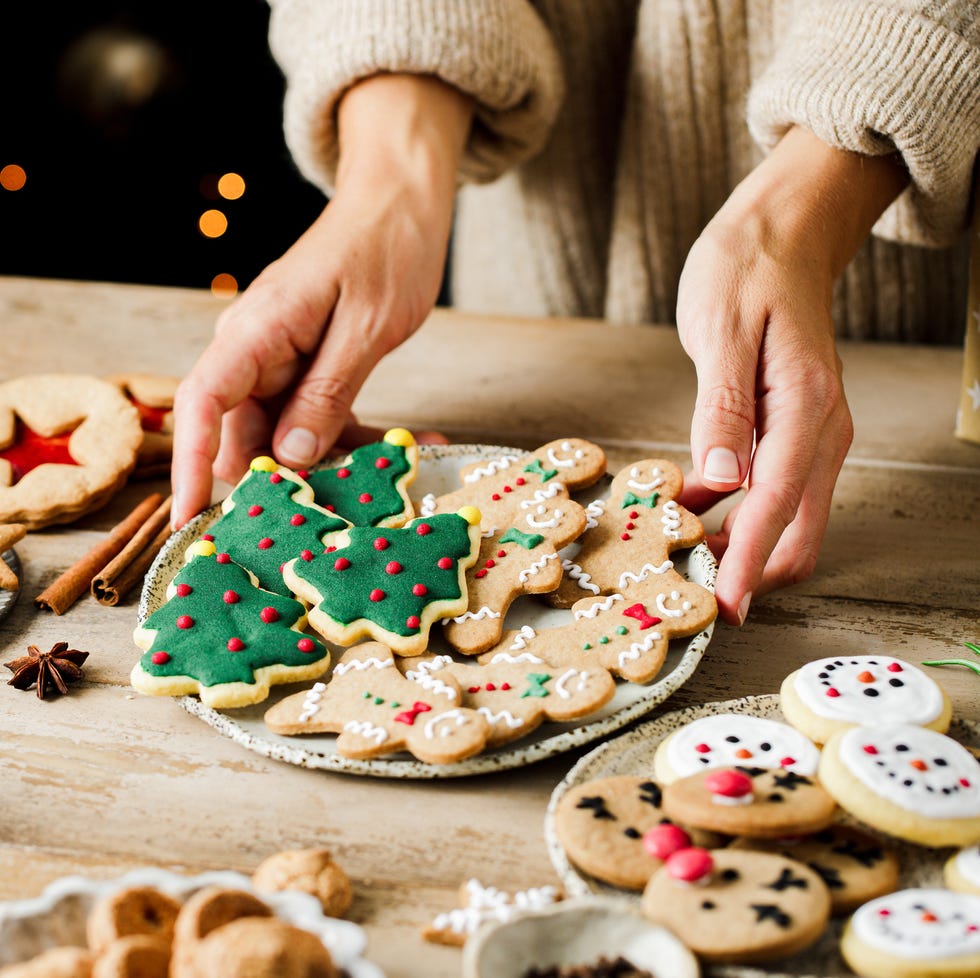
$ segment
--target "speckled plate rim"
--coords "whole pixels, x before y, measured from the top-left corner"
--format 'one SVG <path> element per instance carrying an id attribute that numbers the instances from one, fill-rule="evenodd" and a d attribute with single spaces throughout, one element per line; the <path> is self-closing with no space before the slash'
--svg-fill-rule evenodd
<path id="1" fill-rule="evenodd" d="M 0 589 L 0 621 L 8 614 L 16 603 L 20 594 L 20 587 L 9 590 Z M 22 574 L 22 566 L 16 553 L 13 549 L 9 549 L 0 555 L 20 581 Z"/>
<path id="2" fill-rule="evenodd" d="M 545 813 L 544 832 L 545 845 L 553 867 L 569 897 L 577 898 L 595 896 L 621 899 L 638 906 L 641 895 L 607 884 L 575 868 L 567 857 L 555 831 L 555 815 L 558 804 L 565 793 L 580 784 L 619 774 L 653 774 L 655 749 L 667 736 L 686 724 L 706 716 L 733 713 L 783 720 L 778 694 L 763 694 L 697 705 L 665 713 L 607 741 L 580 757 L 553 790 Z M 711 974 L 729 978 L 827 978 L 828 971 L 801 970 L 791 964 L 790 970 L 780 971 L 773 967 L 767 969 L 748 966 L 716 966 Z M 919 866 L 927 865 L 931 851 L 896 840 L 888 841 L 899 850 L 904 874 L 915 874 L 916 869 L 908 864 L 912 860 Z M 973 746 L 980 745 L 980 722 L 954 718 L 948 734 L 963 743 Z M 936 880 L 941 879 L 942 858 L 937 856 L 935 864 L 928 864 L 935 872 Z M 787 960 L 800 966 L 806 959 L 806 951 Z"/>
<path id="3" fill-rule="evenodd" d="M 219 711 L 206 706 L 194 695 L 177 698 L 181 707 L 239 745 L 262 756 L 309 769 L 388 778 L 441 779 L 508 770 L 542 760 L 592 742 L 645 715 L 670 696 L 692 676 L 710 642 L 714 623 L 691 638 L 672 642 L 664 669 L 656 680 L 645 686 L 620 682 L 612 704 L 591 719 L 576 723 L 546 723 L 520 741 L 450 765 L 434 765 L 418 761 L 406 754 L 374 760 L 356 760 L 340 757 L 333 749 L 336 737 L 328 734 L 289 738 L 270 733 L 260 717 L 277 700 L 308 684 L 276 686 L 267 700 L 257 706 Z M 136 614 L 140 622 L 163 602 L 166 586 L 183 562 L 184 551 L 220 514 L 219 504 L 203 512 L 170 537 L 149 568 Z M 458 481 L 448 482 L 465 463 L 506 454 L 526 454 L 525 450 L 501 446 L 458 444 L 443 446 L 420 446 L 419 475 L 411 487 L 413 500 L 428 492 L 427 481 L 444 480 L 439 492 L 458 487 Z M 713 592 L 717 570 L 716 560 L 704 542 L 688 552 L 673 555 L 677 571 Z M 596 497 L 594 488 L 581 494 L 589 500 Z"/>

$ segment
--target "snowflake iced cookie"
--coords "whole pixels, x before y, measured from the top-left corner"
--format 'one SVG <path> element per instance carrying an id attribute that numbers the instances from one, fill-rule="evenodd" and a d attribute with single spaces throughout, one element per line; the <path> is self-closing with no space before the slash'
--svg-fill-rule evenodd
<path id="1" fill-rule="evenodd" d="M 428 764 L 448 764 L 480 753 L 487 741 L 490 726 L 478 711 L 462 707 L 459 682 L 442 668 L 443 662 L 416 664 L 403 675 L 396 665 L 392 651 L 380 643 L 370 641 L 347 650 L 326 682 L 316 684 L 308 690 L 285 698 L 265 712 L 264 721 L 271 731 L 286 736 L 330 732 L 338 734 L 336 748 L 339 755 L 361 761 L 405 750 Z"/>
<path id="2" fill-rule="evenodd" d="M 463 693 L 463 704 L 480 712 L 491 726 L 488 747 L 496 747 L 522 737 L 535 729 L 545 720 L 565 722 L 588 716 L 605 706 L 615 695 L 615 681 L 608 671 L 598 666 L 579 668 L 571 666 L 554 667 L 528 652 L 511 653 L 499 652 L 482 665 L 450 662 L 447 671 L 459 680 Z M 409 665 L 414 666 L 414 660 L 408 660 Z"/>
<path id="3" fill-rule="evenodd" d="M 924 727 L 898 723 L 854 727 L 834 735 L 823 748 L 819 770 L 820 780 L 845 810 L 865 823 L 891 835 L 929 847 L 968 846 L 980 842 L 980 768 L 974 755 L 952 738 Z"/>
<path id="4" fill-rule="evenodd" d="M 657 778 L 664 784 L 711 767 L 745 765 L 763 768 L 781 768 L 805 775 L 815 775 L 819 764 L 819 749 L 809 738 L 787 724 L 777 720 L 736 713 L 701 716 L 668 735 L 657 747 L 654 757 L 654 769 Z"/>
<path id="5" fill-rule="evenodd" d="M 613 593 L 670 565 L 669 555 L 676 550 L 693 547 L 704 539 L 703 526 L 698 518 L 676 502 L 683 485 L 683 475 L 678 466 L 664 459 L 644 459 L 622 468 L 613 480 L 609 497 L 595 501 L 586 508 L 591 517 L 588 528 L 576 545 L 574 553 L 563 559 L 565 577 L 560 587 L 547 599 L 557 607 L 569 607 L 587 595 L 599 596 Z"/>
<path id="6" fill-rule="evenodd" d="M 303 554 L 287 563 L 282 574 L 289 590 L 310 604 L 309 622 L 326 640 L 346 647 L 364 637 L 383 642 L 399 655 L 416 656 L 426 652 L 432 623 L 463 613 L 467 603 L 465 571 L 478 558 L 480 542 L 480 512 L 473 507 L 463 507 L 459 512 L 416 518 L 401 528 L 352 527 L 326 538 L 327 550 L 317 554 Z"/>
<path id="7" fill-rule="evenodd" d="M 644 890 L 641 905 L 644 916 L 669 928 L 704 961 L 729 964 L 762 963 L 786 957 L 813 944 L 822 934 L 829 918 L 830 898 L 825 886 L 813 869 L 777 854 L 692 847 L 675 851 L 651 877 Z"/>
<path id="8" fill-rule="evenodd" d="M 304 477 L 313 490 L 315 503 L 327 510 L 336 513 L 354 525 L 377 526 L 401 526 L 415 514 L 407 487 L 415 480 L 418 469 L 418 447 L 411 432 L 403 428 L 392 428 L 386 432 L 382 440 L 356 448 L 338 465 L 306 472 Z"/>
<path id="9" fill-rule="evenodd" d="M 72 521 L 105 504 L 124 483 L 134 467 L 143 435 L 137 411 L 117 388 L 105 380 L 81 374 L 26 375 L 0 384 L 0 523 L 17 522 L 31 529 Z"/>
<path id="10" fill-rule="evenodd" d="M 505 509 L 497 502 L 489 514 L 483 513 L 483 524 L 489 519 L 494 525 L 484 531 L 477 561 L 466 573 L 468 604 L 464 613 L 446 621 L 443 631 L 446 641 L 458 651 L 468 655 L 476 655 L 489 649 L 501 640 L 504 618 L 513 601 L 521 594 L 544 594 L 558 587 L 563 576 L 558 550 L 579 536 L 586 526 L 585 510 L 569 498 L 565 486 L 555 483 L 552 487 L 538 490 L 532 495 Z"/>
<path id="11" fill-rule="evenodd" d="M 648 682 L 657 675 L 665 659 L 671 639 L 695 635 L 715 620 L 717 608 L 713 594 L 696 583 L 686 581 L 673 571 L 668 571 L 631 586 L 624 591 L 599 599 L 585 598 L 572 607 L 572 620 L 566 624 L 537 631 L 526 625 L 521 630 L 504 632 L 498 645 L 480 657 L 481 664 L 497 653 L 528 651 L 554 666 L 566 665 L 581 668 L 598 665 L 627 680 L 638 683 Z"/>
<path id="12" fill-rule="evenodd" d="M 960 892 L 971 893 L 980 895 L 980 845 L 974 845 L 960 850 L 949 857 L 944 865 L 944 882 L 948 888 Z"/>
<path id="13" fill-rule="evenodd" d="M 887 655 L 829 657 L 810 662 L 785 677 L 780 689 L 780 707 L 788 722 L 818 743 L 825 743 L 835 732 L 860 724 L 903 722 L 924 726 L 945 733 L 949 726 L 952 709 L 949 698 L 935 681 L 914 665 Z"/>
<path id="14" fill-rule="evenodd" d="M 560 890 L 556 886 L 547 885 L 510 893 L 491 886 L 486 886 L 476 879 L 469 879 L 460 889 L 460 907 L 438 914 L 422 932 L 423 938 L 430 942 L 455 946 L 460 946 L 485 923 L 508 920 L 524 911 L 537 910 L 550 906 L 562 898 Z"/>
<path id="15" fill-rule="evenodd" d="M 964 978 L 980 974 L 980 896 L 933 888 L 912 888 L 893 893 L 868 902 L 855 912 L 846 926 L 841 939 L 841 952 L 846 962 L 857 974 L 871 978 Z"/>
<path id="16" fill-rule="evenodd" d="M 255 577 L 205 540 L 189 547 L 187 561 L 167 588 L 167 601 L 135 628 L 134 642 L 146 652 L 131 670 L 131 685 L 146 695 L 199 695 L 203 704 L 217 709 L 254 704 L 267 698 L 271 685 L 313 679 L 325 673 L 331 660 L 325 647 L 317 640 L 301 631 L 306 622 L 305 606 L 293 599 L 258 588 Z"/>
<path id="17" fill-rule="evenodd" d="M 314 504 L 312 488 L 296 473 L 266 455 L 252 460 L 249 470 L 222 503 L 222 516 L 201 536 L 255 575 L 261 588 L 288 596 L 290 592 L 282 576 L 282 567 L 290 559 L 318 554 L 324 550 L 324 536 L 349 528 L 349 522 Z"/>

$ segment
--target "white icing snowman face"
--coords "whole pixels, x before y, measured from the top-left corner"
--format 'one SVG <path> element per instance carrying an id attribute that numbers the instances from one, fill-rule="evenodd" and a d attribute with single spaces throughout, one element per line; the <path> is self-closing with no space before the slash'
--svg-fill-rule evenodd
<path id="1" fill-rule="evenodd" d="M 867 788 L 901 808 L 929 818 L 980 818 L 980 767 L 971 753 L 952 739 L 929 729 L 908 724 L 890 724 L 871 727 L 856 727 L 847 731 L 840 739 L 840 758 L 843 763 Z"/>
<path id="2" fill-rule="evenodd" d="M 699 718 L 674 733 L 666 747 L 668 764 L 681 778 L 710 767 L 735 766 L 788 769 L 802 775 L 815 774 L 819 760 L 819 751 L 812 741 L 787 724 L 774 720 L 738 714 L 723 714 Z"/>
<path id="3" fill-rule="evenodd" d="M 897 722 L 927 725 L 941 714 L 944 702 L 940 687 L 920 669 L 893 657 L 872 655 L 820 659 L 804 665 L 798 672 L 794 682 L 794 690 L 805 705 L 816 714 L 834 720 L 855 724 L 888 723 Z"/>
<path id="4" fill-rule="evenodd" d="M 889 954 L 906 959 L 938 959 L 962 957 L 980 954 L 980 897 L 941 889 L 923 889 L 903 890 L 865 903 L 854 915 L 851 923 L 855 935 L 864 943 Z"/>

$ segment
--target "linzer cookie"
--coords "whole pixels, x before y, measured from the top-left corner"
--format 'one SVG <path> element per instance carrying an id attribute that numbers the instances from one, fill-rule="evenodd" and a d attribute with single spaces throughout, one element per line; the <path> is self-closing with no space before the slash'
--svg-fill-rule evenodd
<path id="1" fill-rule="evenodd" d="M 132 473 L 134 478 L 148 478 L 168 474 L 172 459 L 174 422 L 173 411 L 174 399 L 180 378 L 162 375 L 142 373 L 111 375 L 105 379 L 117 386 L 138 411 L 143 434 L 136 465 Z"/>
<path id="2" fill-rule="evenodd" d="M 968 846 L 980 842 L 980 768 L 974 755 L 950 737 L 927 728 L 908 724 L 895 723 L 864 727 L 854 727 L 833 735 L 823 749 L 819 771 L 820 780 L 844 809 L 863 822 L 889 834 L 929 847 Z"/>
<path id="3" fill-rule="evenodd" d="M 20 377 L 0 384 L 0 523 L 18 522 L 32 529 L 52 524 L 70 522 L 105 504 L 125 481 L 135 465 L 142 436 L 138 412 L 115 386 L 102 379 L 79 374 L 47 374 Z"/>
<path id="4" fill-rule="evenodd" d="M 254 576 L 204 540 L 189 547 L 187 562 L 168 587 L 166 602 L 136 627 L 134 642 L 146 652 L 134 666 L 130 678 L 134 688 L 147 695 L 177 695 L 198 694 L 205 705 L 216 708 L 237 707 L 264 701 L 272 685 L 318 678 L 329 668 L 330 656 L 322 643 L 301 631 L 306 622 L 306 609 L 299 601 L 258 588 Z"/>
<path id="5" fill-rule="evenodd" d="M 932 678 L 914 665 L 886 655 L 832 657 L 811 661 L 785 678 L 780 690 L 780 707 L 788 722 L 818 743 L 825 743 L 834 733 L 853 726 L 897 722 L 912 723 L 945 733 L 949 726 L 952 709 L 948 696 Z"/>

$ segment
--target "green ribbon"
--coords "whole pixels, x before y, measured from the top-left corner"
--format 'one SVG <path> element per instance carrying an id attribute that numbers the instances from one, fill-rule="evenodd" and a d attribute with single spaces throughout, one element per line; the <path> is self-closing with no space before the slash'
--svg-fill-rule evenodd
<path id="1" fill-rule="evenodd" d="M 659 495 L 657 492 L 653 492 L 649 497 L 639 497 L 630 491 L 624 495 L 621 508 L 625 508 L 632 505 L 642 505 L 652 509 L 656 507 Z"/>
<path id="2" fill-rule="evenodd" d="M 540 459 L 535 458 L 533 462 L 524 467 L 523 471 L 540 475 L 544 483 L 558 474 L 558 469 L 545 470 L 543 464 Z"/>
<path id="3" fill-rule="evenodd" d="M 545 538 L 540 534 L 525 533 L 514 527 L 510 527 L 500 538 L 499 543 L 514 542 L 528 550 L 532 550 L 543 542 Z"/>

